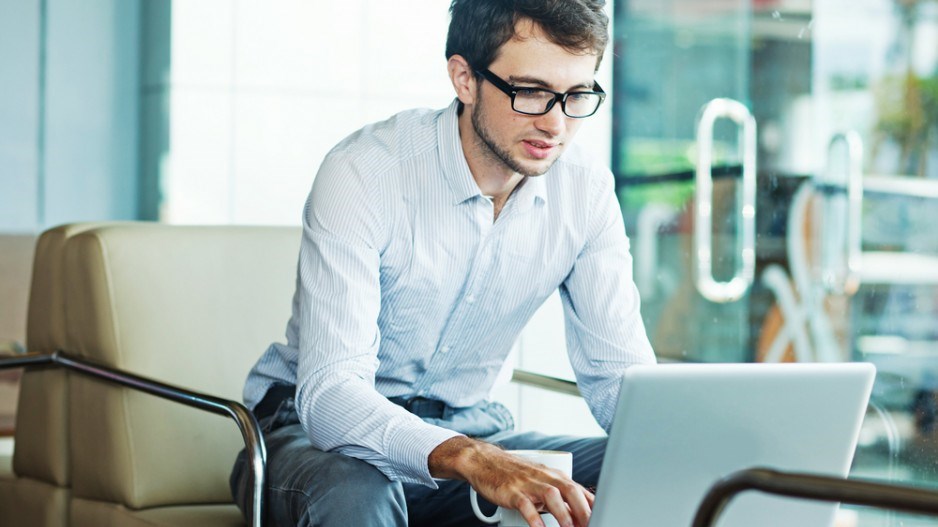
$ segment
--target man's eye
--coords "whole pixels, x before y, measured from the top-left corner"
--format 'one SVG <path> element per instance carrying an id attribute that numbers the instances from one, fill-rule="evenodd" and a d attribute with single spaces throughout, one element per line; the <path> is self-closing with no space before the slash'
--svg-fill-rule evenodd
<path id="1" fill-rule="evenodd" d="M 545 97 L 546 92 L 542 90 L 537 89 L 533 88 L 516 88 L 516 92 L 517 96 L 524 98 L 532 98 L 532 99 Z"/>

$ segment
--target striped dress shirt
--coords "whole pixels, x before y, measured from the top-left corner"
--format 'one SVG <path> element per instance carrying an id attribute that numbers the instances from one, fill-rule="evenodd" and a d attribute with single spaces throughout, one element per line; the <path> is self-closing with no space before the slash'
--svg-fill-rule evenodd
<path id="1" fill-rule="evenodd" d="M 641 320 L 628 242 L 609 169 L 592 162 L 572 144 L 546 174 L 528 179 L 515 191 L 495 221 L 492 202 L 479 192 L 461 148 L 455 103 L 440 111 L 412 110 L 368 126 L 342 141 L 328 154 L 319 171 L 304 210 L 296 292 L 284 343 L 272 343 L 249 374 L 244 391 L 245 404 L 253 408 L 273 383 L 296 385 L 299 418 L 314 447 L 366 460 L 393 480 L 436 486 L 426 465 L 432 449 L 458 433 L 425 423 L 386 398 L 421 396 L 465 408 L 486 399 L 516 338 L 538 307 L 559 287 L 565 316 L 567 351 L 581 390 L 598 423 L 609 431 L 624 368 L 655 360 Z"/>

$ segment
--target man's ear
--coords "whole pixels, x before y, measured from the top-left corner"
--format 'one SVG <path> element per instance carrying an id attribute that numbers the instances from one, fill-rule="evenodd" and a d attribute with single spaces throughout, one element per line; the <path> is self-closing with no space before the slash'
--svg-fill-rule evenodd
<path id="1" fill-rule="evenodd" d="M 468 105 L 474 104 L 477 91 L 477 86 L 476 77 L 472 68 L 465 59 L 465 58 L 459 55 L 452 55 L 448 60 L 448 70 L 450 78 L 457 96 L 462 103 Z"/>

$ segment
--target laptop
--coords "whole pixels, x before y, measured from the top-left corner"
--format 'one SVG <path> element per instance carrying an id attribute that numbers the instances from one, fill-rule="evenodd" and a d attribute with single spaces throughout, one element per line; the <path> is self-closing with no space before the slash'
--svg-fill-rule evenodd
<path id="1" fill-rule="evenodd" d="M 631 366 L 624 376 L 614 422 L 609 437 L 589 527 L 690 527 L 697 507 L 709 488 L 719 479 L 741 469 L 757 467 L 840 476 L 848 475 L 875 375 L 875 367 L 864 363 L 842 363 L 834 364 L 674 364 Z M 719 527 L 830 527 L 838 505 L 769 496 L 755 492 L 744 492 L 731 501 L 718 522 Z"/>

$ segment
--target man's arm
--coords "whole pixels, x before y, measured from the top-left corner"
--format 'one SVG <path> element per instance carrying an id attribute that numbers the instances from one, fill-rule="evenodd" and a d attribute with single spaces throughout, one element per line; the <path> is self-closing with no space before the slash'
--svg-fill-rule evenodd
<path id="1" fill-rule="evenodd" d="M 581 391 L 598 423 L 608 432 L 611 426 L 623 372 L 629 365 L 641 363 L 652 363 L 656 360 L 645 331 L 639 308 L 640 304 L 638 293 L 632 277 L 632 261 L 620 207 L 614 193 L 614 179 L 607 169 L 604 174 L 596 174 L 593 184 L 589 209 L 591 213 L 587 240 L 570 273 L 560 288 L 565 317 L 568 353 Z"/>
<path id="2" fill-rule="evenodd" d="M 587 527 L 594 498 L 592 494 L 568 477 L 559 472 L 514 456 L 493 445 L 462 436 L 458 436 L 445 441 L 432 451 L 427 462 L 433 477 L 466 480 L 478 493 L 496 505 L 518 510 L 531 527 L 544 527 L 538 511 L 549 511 L 563 527 Z"/>
<path id="3" fill-rule="evenodd" d="M 389 401 L 374 388 L 381 336 L 377 324 L 381 304 L 380 279 L 380 252 L 386 244 L 388 219 L 384 204 L 380 178 L 360 173 L 355 162 L 339 152 L 332 152 L 325 160 L 318 174 L 304 212 L 295 318 L 297 361 L 297 407 L 301 423 L 313 445 L 322 450 L 338 452 L 371 463 L 391 479 L 435 486 L 426 463 L 430 452 L 444 441 L 459 434 L 429 424 Z"/>

